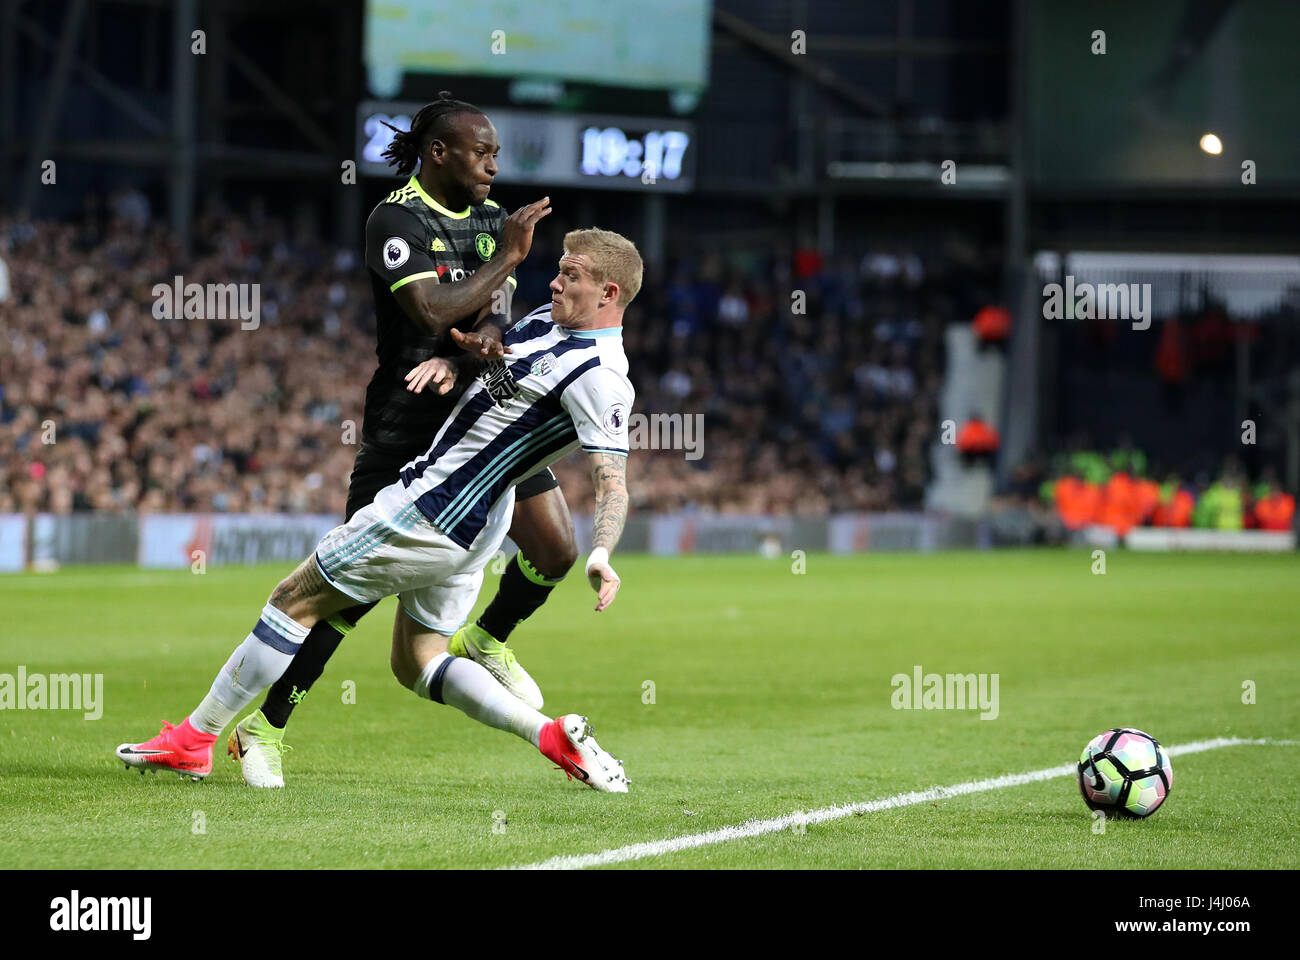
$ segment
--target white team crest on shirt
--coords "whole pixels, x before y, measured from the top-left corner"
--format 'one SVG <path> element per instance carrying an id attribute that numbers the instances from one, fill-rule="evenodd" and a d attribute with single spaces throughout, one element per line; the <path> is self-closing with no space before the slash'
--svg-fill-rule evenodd
<path id="1" fill-rule="evenodd" d="M 606 429 L 614 433 L 620 432 L 625 426 L 627 421 L 626 408 L 622 402 L 616 402 L 608 407 L 602 418 L 602 422 Z"/>
<path id="2" fill-rule="evenodd" d="M 386 267 L 391 270 L 401 266 L 408 260 L 410 253 L 409 246 L 405 240 L 399 237 L 392 237 L 385 241 L 383 251 L 383 259 Z"/>
<path id="3" fill-rule="evenodd" d="M 530 369 L 530 374 L 541 377 L 551 372 L 554 367 L 553 358 L 548 352 L 533 362 Z"/>

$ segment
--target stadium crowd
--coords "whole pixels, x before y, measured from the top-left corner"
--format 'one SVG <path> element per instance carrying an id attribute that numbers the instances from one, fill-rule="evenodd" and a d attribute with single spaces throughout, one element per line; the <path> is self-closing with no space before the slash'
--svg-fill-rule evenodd
<path id="1" fill-rule="evenodd" d="M 301 241 L 285 222 L 254 206 L 243 216 L 210 204 L 195 223 L 193 252 L 186 256 L 140 194 L 122 190 L 103 200 L 88 198 L 82 218 L 69 222 L 0 220 L 0 512 L 100 510 L 341 513 L 361 422 L 363 393 L 374 367 L 373 305 L 360 251 Z M 943 259 L 927 264 L 916 253 L 884 250 L 826 261 L 812 250 L 752 256 L 748 270 L 713 255 L 649 272 L 626 320 L 625 341 L 640 413 L 703 414 L 698 460 L 680 450 L 643 450 L 634 457 L 631 473 L 634 504 L 641 509 L 820 514 L 828 511 L 920 506 L 943 366 L 942 328 L 964 309 L 955 291 L 968 286 Z M 242 329 L 240 318 L 155 318 L 155 286 L 180 275 L 186 284 L 260 283 L 260 317 L 256 329 Z M 531 258 L 520 269 L 514 316 L 545 300 L 562 230 L 540 233 Z M 557 468 L 573 509 L 590 510 L 590 483 L 580 457 Z"/>

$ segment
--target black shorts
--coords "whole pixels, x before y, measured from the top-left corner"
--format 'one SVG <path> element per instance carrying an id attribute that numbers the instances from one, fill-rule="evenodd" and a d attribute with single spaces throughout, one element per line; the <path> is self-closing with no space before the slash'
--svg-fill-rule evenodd
<path id="1" fill-rule="evenodd" d="M 413 458 L 387 453 L 369 446 L 363 442 L 354 462 L 354 467 L 350 478 L 345 521 L 350 520 L 354 514 L 371 503 L 380 490 L 400 479 L 401 469 Z M 536 496 L 559 486 L 557 479 L 548 467 L 516 485 L 516 499 L 521 500 Z"/>

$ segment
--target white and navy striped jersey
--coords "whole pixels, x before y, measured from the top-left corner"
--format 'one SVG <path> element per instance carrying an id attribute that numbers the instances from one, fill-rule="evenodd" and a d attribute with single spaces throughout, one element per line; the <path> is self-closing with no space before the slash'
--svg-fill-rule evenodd
<path id="1" fill-rule="evenodd" d="M 620 328 L 569 330 L 552 322 L 549 303 L 531 312 L 504 335 L 504 342 L 513 352 L 487 366 L 462 397 L 426 452 L 405 466 L 401 476 L 408 495 L 427 519 L 453 541 L 468 549 L 485 525 L 491 508 L 511 486 L 548 466 L 579 446 L 590 452 L 629 453 L 628 420 L 634 399 Z"/>

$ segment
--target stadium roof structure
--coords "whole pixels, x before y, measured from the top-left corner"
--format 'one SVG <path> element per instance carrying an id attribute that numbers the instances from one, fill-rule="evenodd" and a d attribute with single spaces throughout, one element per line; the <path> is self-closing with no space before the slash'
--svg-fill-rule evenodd
<path id="1" fill-rule="evenodd" d="M 330 130 L 321 117 L 347 114 L 337 107 L 349 102 L 361 68 L 344 58 L 326 68 L 334 86 L 309 105 L 270 76 L 251 53 L 243 20 L 272 16 L 297 29 L 314 22 L 339 45 L 359 44 L 360 5 L 309 0 L 281 0 L 272 6 L 251 0 L 205 3 L 200 0 L 69 0 L 61 6 L 6 0 L 0 3 L 0 86 L 0 154 L 9 170 L 22 174 L 3 177 L 6 206 L 30 213 L 37 200 L 42 162 L 50 158 L 165 170 L 170 224 L 177 236 L 188 239 L 199 176 L 256 172 L 260 176 L 338 175 L 340 143 L 348 143 L 349 130 Z M 113 41 L 122 28 L 148 34 L 140 43 L 137 69 L 162 95 L 148 96 L 115 78 L 126 61 Z M 99 135 L 66 135 L 76 96 L 86 93 Z M 19 40 L 48 59 L 50 68 L 38 75 L 20 70 Z M 247 119 L 272 120 L 284 133 L 275 144 L 247 135 Z M 87 117 L 87 104 L 79 103 L 78 120 Z M 158 42 L 168 29 L 170 42 Z"/>

